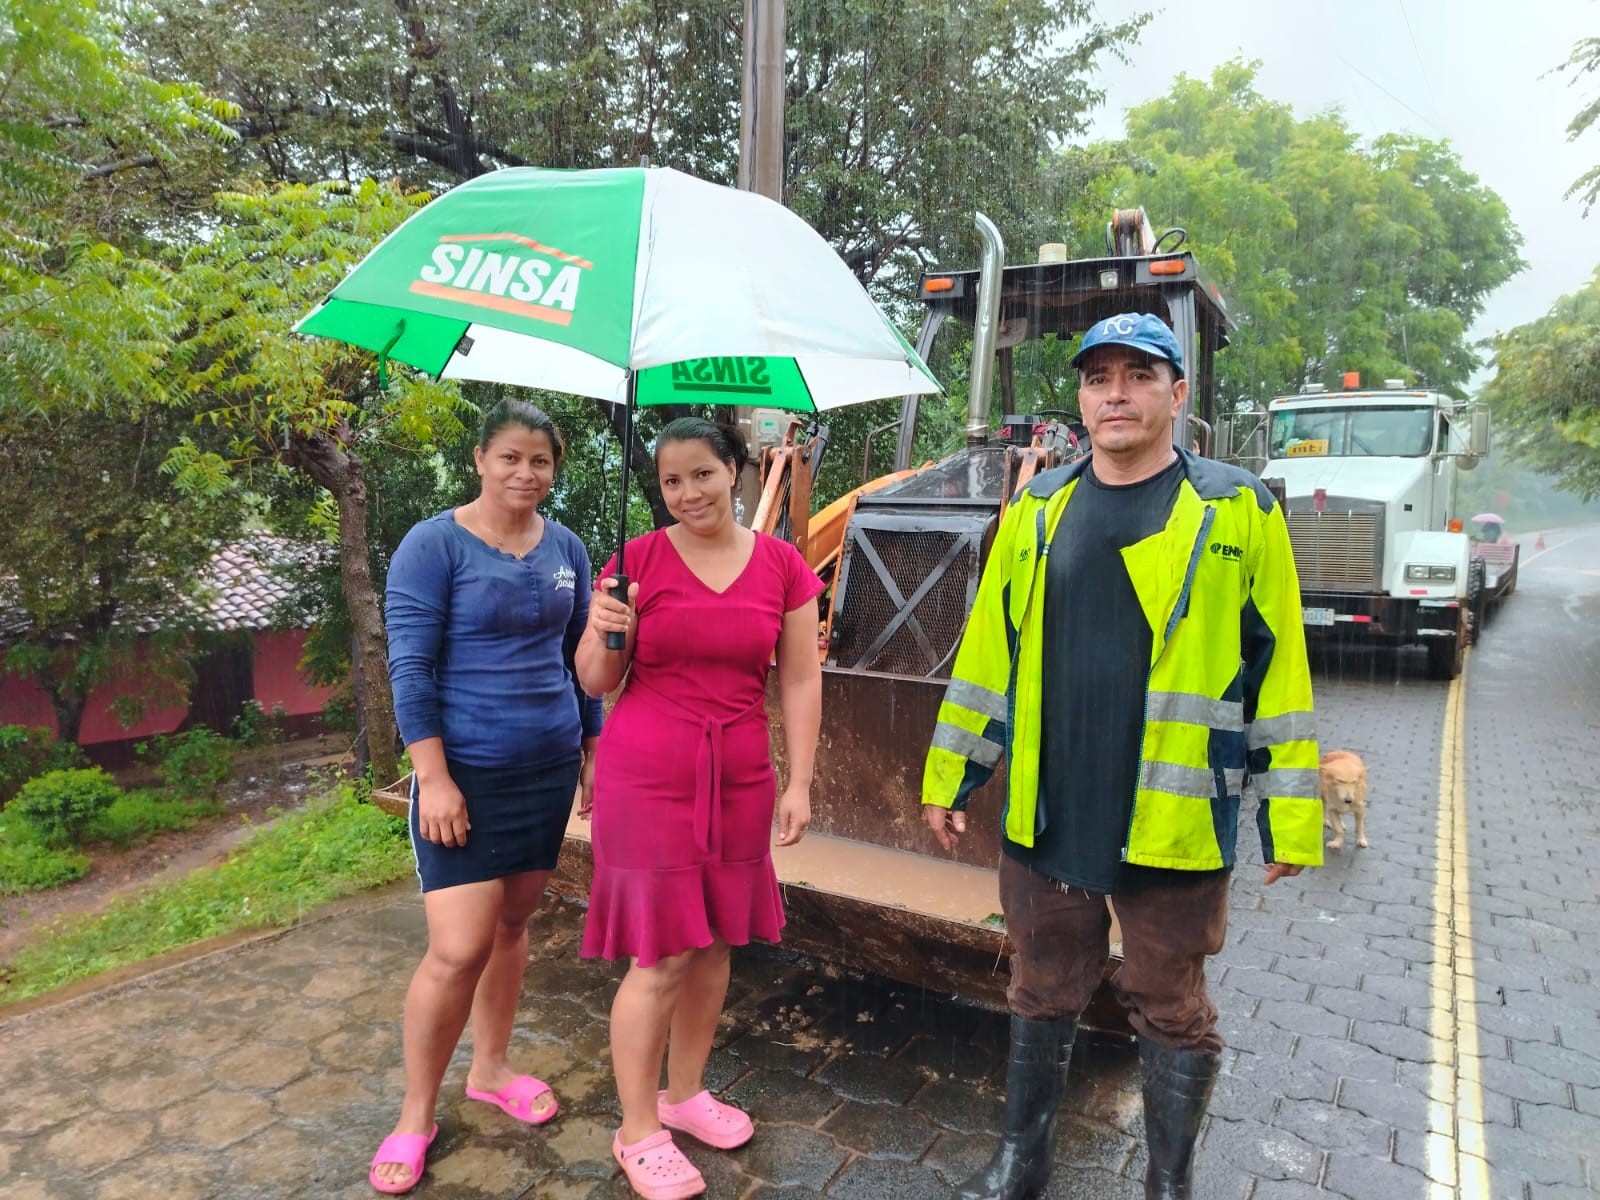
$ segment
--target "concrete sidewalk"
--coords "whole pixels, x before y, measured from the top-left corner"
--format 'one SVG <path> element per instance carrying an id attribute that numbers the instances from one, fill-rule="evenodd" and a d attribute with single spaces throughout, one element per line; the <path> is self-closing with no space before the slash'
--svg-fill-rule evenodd
<path id="1" fill-rule="evenodd" d="M 366 1164 L 394 1120 L 403 1085 L 399 1027 L 402 992 L 425 942 L 421 906 L 416 896 L 397 891 L 366 905 L 0 1024 L 0 1194 L 5 1200 L 370 1198 Z M 756 1116 L 757 1138 L 733 1154 L 686 1147 L 708 1179 L 711 1198 L 936 1197 L 986 1157 L 1000 1120 L 1005 1018 L 875 980 L 832 978 L 820 967 L 759 947 L 735 953 L 735 979 L 707 1082 Z M 630 1194 L 608 1151 L 618 1115 L 607 1050 L 607 1013 L 620 969 L 577 958 L 582 909 L 558 901 L 538 915 L 512 1061 L 553 1083 L 563 1105 L 555 1123 L 532 1129 L 462 1095 L 467 1056 L 460 1051 L 446 1078 L 439 1116 L 441 1130 L 417 1197 L 573 1200 Z M 1137 1060 L 1130 1047 L 1085 1039 L 1092 1069 L 1077 1071 L 1060 1140 L 1063 1196 L 1141 1196 Z"/>

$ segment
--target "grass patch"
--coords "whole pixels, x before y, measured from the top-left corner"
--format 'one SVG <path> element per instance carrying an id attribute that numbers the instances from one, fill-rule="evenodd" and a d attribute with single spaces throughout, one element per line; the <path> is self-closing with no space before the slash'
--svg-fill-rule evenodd
<path id="1" fill-rule="evenodd" d="M 149 790 L 139 790 L 126 793 L 96 815 L 86 828 L 83 840 L 89 843 L 104 843 L 121 851 L 149 840 L 162 831 L 192 829 L 203 820 L 220 815 L 224 807 L 219 801 L 172 796 Z"/>
<path id="2" fill-rule="evenodd" d="M 224 811 L 219 801 L 177 798 L 147 789 L 117 794 L 106 806 L 86 817 L 76 845 L 55 845 L 12 808 L 0 813 L 0 896 L 21 894 L 53 888 L 81 879 L 90 869 L 92 856 L 84 851 L 107 846 L 121 852 L 168 830 L 190 829 Z"/>
<path id="3" fill-rule="evenodd" d="M 347 784 L 261 831 L 223 864 L 114 902 L 105 912 L 61 925 L 24 948 L 0 972 L 0 1002 L 15 1001 L 207 938 L 249 928 L 289 925 L 323 902 L 392 881 L 413 869 L 405 822 L 359 800 L 355 788 Z"/>
<path id="4" fill-rule="evenodd" d="M 90 868 L 90 856 L 79 851 L 54 848 L 32 838 L 15 833 L 0 823 L 0 896 L 20 894 L 56 887 L 83 877 Z"/>

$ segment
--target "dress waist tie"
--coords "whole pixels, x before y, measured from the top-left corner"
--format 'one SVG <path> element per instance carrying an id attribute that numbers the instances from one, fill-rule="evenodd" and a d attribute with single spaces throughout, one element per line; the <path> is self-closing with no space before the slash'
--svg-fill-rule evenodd
<path id="1" fill-rule="evenodd" d="M 765 694 L 747 710 L 727 719 L 694 716 L 685 712 L 681 704 L 648 686 L 630 680 L 627 690 L 640 692 L 651 699 L 653 711 L 660 715 L 695 728 L 697 732 L 693 826 L 694 841 L 697 851 L 708 857 L 720 857 L 722 844 L 722 778 L 724 733 L 729 729 L 758 719 L 765 723 Z"/>

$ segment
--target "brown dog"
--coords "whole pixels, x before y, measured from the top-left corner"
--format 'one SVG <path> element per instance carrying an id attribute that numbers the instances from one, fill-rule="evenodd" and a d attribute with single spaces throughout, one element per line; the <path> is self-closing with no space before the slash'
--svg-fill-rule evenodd
<path id="1" fill-rule="evenodd" d="M 1353 813 L 1357 847 L 1369 847 L 1365 832 L 1367 784 L 1367 771 L 1363 760 L 1351 750 L 1333 750 L 1321 756 L 1320 763 L 1320 782 L 1326 825 L 1334 831 L 1334 836 L 1324 844 L 1327 848 L 1337 850 L 1343 846 L 1345 812 Z"/>

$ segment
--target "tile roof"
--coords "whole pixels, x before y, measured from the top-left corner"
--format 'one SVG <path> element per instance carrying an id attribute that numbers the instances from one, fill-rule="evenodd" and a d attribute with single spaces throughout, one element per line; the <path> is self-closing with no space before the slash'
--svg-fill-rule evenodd
<path id="1" fill-rule="evenodd" d="M 308 550 L 303 544 L 265 535 L 254 535 L 221 549 L 211 562 L 211 590 L 215 591 L 207 610 L 207 623 L 216 629 L 266 629 L 278 624 L 278 608 L 296 593 L 291 579 L 312 569 L 321 555 L 314 549 Z"/>
<path id="2" fill-rule="evenodd" d="M 267 629 L 283 626 L 279 608 L 296 594 L 295 581 L 310 572 L 331 551 L 259 532 L 222 547 L 210 562 L 209 576 L 194 603 L 205 626 L 218 630 Z M 0 593 L 0 642 L 19 640 L 27 635 L 31 625 L 25 613 L 6 602 Z M 150 620 L 138 620 L 140 630 L 148 632 L 157 626 Z"/>

